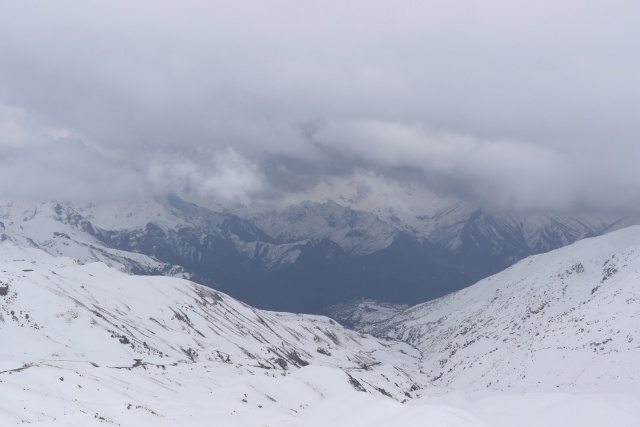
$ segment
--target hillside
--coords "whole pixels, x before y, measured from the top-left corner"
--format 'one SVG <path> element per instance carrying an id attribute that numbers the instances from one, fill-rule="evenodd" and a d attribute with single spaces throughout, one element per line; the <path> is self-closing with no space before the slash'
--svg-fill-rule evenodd
<path id="1" fill-rule="evenodd" d="M 434 301 L 415 306 L 381 322 L 365 325 L 363 329 L 378 335 L 403 340 L 416 346 L 422 353 L 422 366 L 434 385 L 469 390 L 479 389 L 522 390 L 636 386 L 640 383 L 640 255 L 640 227 L 635 226 L 595 238 L 583 240 L 570 246 L 522 260 L 505 271 L 483 280 L 470 287 Z"/>
<path id="2" fill-rule="evenodd" d="M 637 426 L 640 415 L 638 380 L 638 247 L 640 226 L 582 242 L 551 253 L 527 259 L 508 270 L 470 288 L 425 305 L 414 307 L 376 325 L 374 332 L 407 340 L 382 339 L 345 329 L 326 317 L 261 311 L 219 292 L 179 278 L 128 275 L 103 263 L 59 257 L 6 240 L 0 243 L 0 425 L 85 426 L 99 425 L 164 426 L 227 425 L 250 426 L 352 426 L 425 425 L 463 427 L 556 425 Z M 360 315 L 378 307 L 363 300 Z M 388 306 L 386 313 L 392 313 L 401 307 Z"/>

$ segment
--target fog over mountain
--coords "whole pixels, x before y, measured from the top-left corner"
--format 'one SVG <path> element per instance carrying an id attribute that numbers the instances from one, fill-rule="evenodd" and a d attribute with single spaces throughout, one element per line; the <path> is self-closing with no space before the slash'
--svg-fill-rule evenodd
<path id="1" fill-rule="evenodd" d="M 78 0 L 0 2 L 0 425 L 125 426 L 383 426 L 518 427 L 560 426 L 639 427 L 640 411 L 640 3 L 636 0 L 582 1 L 284 0 L 91 2 Z"/>
<path id="2" fill-rule="evenodd" d="M 233 205 L 308 199 L 346 180 L 358 180 L 360 194 L 377 194 L 393 187 L 408 192 L 426 187 L 444 197 L 456 197 L 496 209 L 527 211 L 589 211 L 627 213 L 640 211 L 639 136 L 640 7 L 636 1 L 590 2 L 445 2 L 270 2 L 240 1 L 232 3 L 138 1 L 133 4 L 72 2 L 0 2 L 0 193 L 7 197 L 83 200 L 115 200 L 171 193 L 207 205 Z"/>

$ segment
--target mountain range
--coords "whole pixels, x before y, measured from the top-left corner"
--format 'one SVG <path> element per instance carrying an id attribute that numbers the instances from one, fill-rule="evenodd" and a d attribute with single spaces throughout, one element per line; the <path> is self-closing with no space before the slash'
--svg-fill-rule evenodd
<path id="1" fill-rule="evenodd" d="M 120 270 L 142 266 L 167 268 L 148 257 L 111 249 L 101 253 L 92 241 L 60 236 L 84 227 L 55 220 L 58 235 L 42 250 L 44 241 L 18 242 L 19 236 L 6 234 L 0 243 L 0 422 L 4 425 L 20 424 L 81 426 L 102 425 L 230 425 L 349 426 L 424 425 L 426 418 L 434 425 L 462 426 L 551 425 L 635 426 L 640 418 L 640 227 L 631 227 L 522 260 L 506 270 L 442 298 L 412 307 L 388 304 L 359 324 L 360 333 L 346 329 L 328 317 L 264 311 L 248 306 L 223 293 L 181 278 L 126 274 Z M 50 254 L 58 248 L 77 251 L 79 258 Z M 27 232 L 38 214 L 21 224 Z M 362 311 L 374 310 L 371 302 Z M 177 276 L 188 274 L 175 268 Z"/>
<path id="2" fill-rule="evenodd" d="M 213 287 L 259 308 L 295 312 L 326 313 L 328 307 L 360 298 L 367 298 L 398 304 L 418 304 L 463 288 L 528 256 L 564 246 L 585 237 L 598 235 L 633 222 L 633 218 L 611 215 L 501 214 L 458 201 L 440 203 L 429 214 L 417 215 L 392 209 L 361 210 L 329 200 L 318 202 L 304 201 L 277 209 L 264 207 L 225 209 L 210 209 L 173 197 L 140 201 L 85 204 L 58 202 L 5 202 L 0 205 L 0 230 L 3 239 L 41 249 L 51 254 L 105 262 L 127 272 L 139 274 L 179 276 Z"/>

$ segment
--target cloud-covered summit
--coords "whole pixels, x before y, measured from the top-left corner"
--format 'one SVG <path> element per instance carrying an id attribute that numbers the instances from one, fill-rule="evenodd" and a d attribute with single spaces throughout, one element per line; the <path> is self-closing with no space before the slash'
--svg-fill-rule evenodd
<path id="1" fill-rule="evenodd" d="M 191 1 L 179 3 L 142 1 L 125 5 L 66 1 L 0 4 L 0 189 L 5 196 L 27 195 L 70 198 L 134 197 L 151 192 L 171 192 L 228 203 L 287 197 L 291 192 L 304 193 L 323 180 L 368 172 L 402 183 L 420 184 L 496 206 L 520 209 L 579 209 L 640 211 L 640 143 L 640 56 L 640 7 L 635 1 L 591 2 L 414 2 L 273 2 L 241 1 L 230 4 Z"/>

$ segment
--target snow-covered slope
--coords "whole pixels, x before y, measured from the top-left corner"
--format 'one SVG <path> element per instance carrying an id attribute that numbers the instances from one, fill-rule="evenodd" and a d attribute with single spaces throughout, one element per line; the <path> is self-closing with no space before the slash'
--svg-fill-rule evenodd
<path id="1" fill-rule="evenodd" d="M 0 402 L 0 419 L 32 421 L 51 419 L 50 409 L 67 407 L 70 413 L 83 410 L 88 414 L 126 414 L 130 404 L 153 414 L 166 412 L 162 405 L 141 404 L 148 392 L 154 394 L 164 388 L 168 398 L 180 392 L 181 377 L 185 371 L 195 370 L 210 381 L 200 381 L 197 387 L 214 387 L 217 374 L 231 376 L 235 374 L 283 377 L 307 365 L 334 368 L 346 386 L 400 401 L 423 386 L 416 372 L 419 353 L 403 342 L 386 342 L 345 329 L 332 320 L 323 317 L 259 311 L 218 292 L 177 278 L 129 276 L 102 263 L 83 264 L 69 258 L 53 257 L 37 249 L 19 247 L 5 240 L 0 246 L 0 378 L 2 390 L 21 393 L 27 396 L 37 395 L 54 406 L 46 408 L 5 399 Z M 104 407 L 102 398 L 121 399 L 114 407 Z M 254 401 L 268 403 L 271 398 L 258 392 Z M 87 395 L 81 402 L 70 397 L 79 395 Z M 120 371 L 140 374 L 120 375 Z"/>
<path id="2" fill-rule="evenodd" d="M 433 306 L 451 314 L 438 317 L 428 307 L 414 308 L 394 318 L 388 330 L 415 342 L 423 352 L 404 342 L 378 339 L 343 328 L 328 318 L 261 311 L 243 304 L 226 295 L 178 278 L 129 276 L 104 264 L 52 256 L 37 248 L 20 246 L 7 239 L 0 243 L 0 424 L 81 427 L 104 425 L 204 426 L 208 425 L 263 426 L 423 426 L 476 427 L 497 426 L 637 426 L 640 419 L 640 390 L 637 379 L 637 292 L 640 227 L 569 247 L 566 251 L 525 261 L 504 274 L 514 280 L 506 285 L 504 303 L 492 302 L 495 289 L 482 289 L 441 300 Z M 484 350 L 496 323 L 525 316 L 539 316 L 539 336 L 514 327 L 503 332 L 513 340 L 499 342 L 508 351 L 500 353 L 507 366 L 497 364 L 494 352 Z M 610 333 L 614 340 L 587 346 L 587 351 L 563 348 L 546 354 L 528 347 L 548 334 L 565 339 L 564 346 L 577 345 L 568 339 L 573 323 L 584 328 L 583 340 L 594 340 Z M 433 365 L 451 353 L 445 342 L 452 342 L 471 377 L 448 375 L 434 381 Z M 538 291 L 524 288 L 521 273 L 565 282 L 567 297 L 552 296 L 553 285 Z M 560 298 L 572 321 L 557 335 L 555 298 Z M 484 321 L 480 309 L 486 304 L 500 306 L 493 323 Z M 442 323 L 441 332 L 429 324 L 436 337 L 431 343 L 421 327 L 422 321 Z M 523 363 L 526 377 L 511 378 L 509 360 Z M 556 384 L 556 380 L 572 376 L 581 368 L 576 382 Z M 543 387 L 533 380 L 536 376 L 554 389 L 530 393 Z M 483 378 L 478 366 L 485 363 L 493 367 Z M 509 394 L 493 390 L 512 381 Z M 487 374 L 501 382 L 486 389 Z M 600 384 L 598 390 L 581 390 L 578 386 Z M 469 344 L 460 344 L 475 334 L 483 338 Z M 542 307 L 535 305 L 543 295 L 551 301 Z M 408 329 L 395 329 L 404 315 Z M 556 375 L 551 379 L 541 377 L 551 368 Z M 595 292 L 589 281 L 598 279 Z M 512 393 L 516 387 L 527 393 Z"/>
<path id="3" fill-rule="evenodd" d="M 465 289 L 434 301 L 413 307 L 385 321 L 363 328 L 379 336 L 386 336 L 407 341 L 422 350 L 422 366 L 433 384 L 467 390 L 472 389 L 528 390 L 537 389 L 634 386 L 640 385 L 640 227 L 635 226 L 592 239 L 586 239 L 567 247 L 525 259 L 506 270 Z"/>
<path id="4" fill-rule="evenodd" d="M 161 274 L 184 277 L 190 276 L 181 268 L 159 261 L 143 254 L 120 250 L 105 244 L 96 235 L 96 227 L 68 203 L 54 202 L 11 201 L 0 203 L 0 240 L 13 242 L 17 246 L 38 248 L 54 256 L 66 256 L 85 262 L 100 261 L 123 271 L 150 274 Z"/>
<path id="5" fill-rule="evenodd" d="M 465 202 L 461 202 L 439 211 L 433 217 L 422 217 L 424 235 L 434 242 L 455 250 L 463 249 L 464 244 L 491 251 L 495 256 L 502 256 L 504 260 L 509 261 L 509 255 L 514 262 L 520 256 L 544 252 L 570 244 L 585 237 L 599 235 L 611 228 L 625 217 L 619 215 L 603 214 L 570 214 L 541 212 L 533 213 L 514 213 L 494 211 Z"/>

